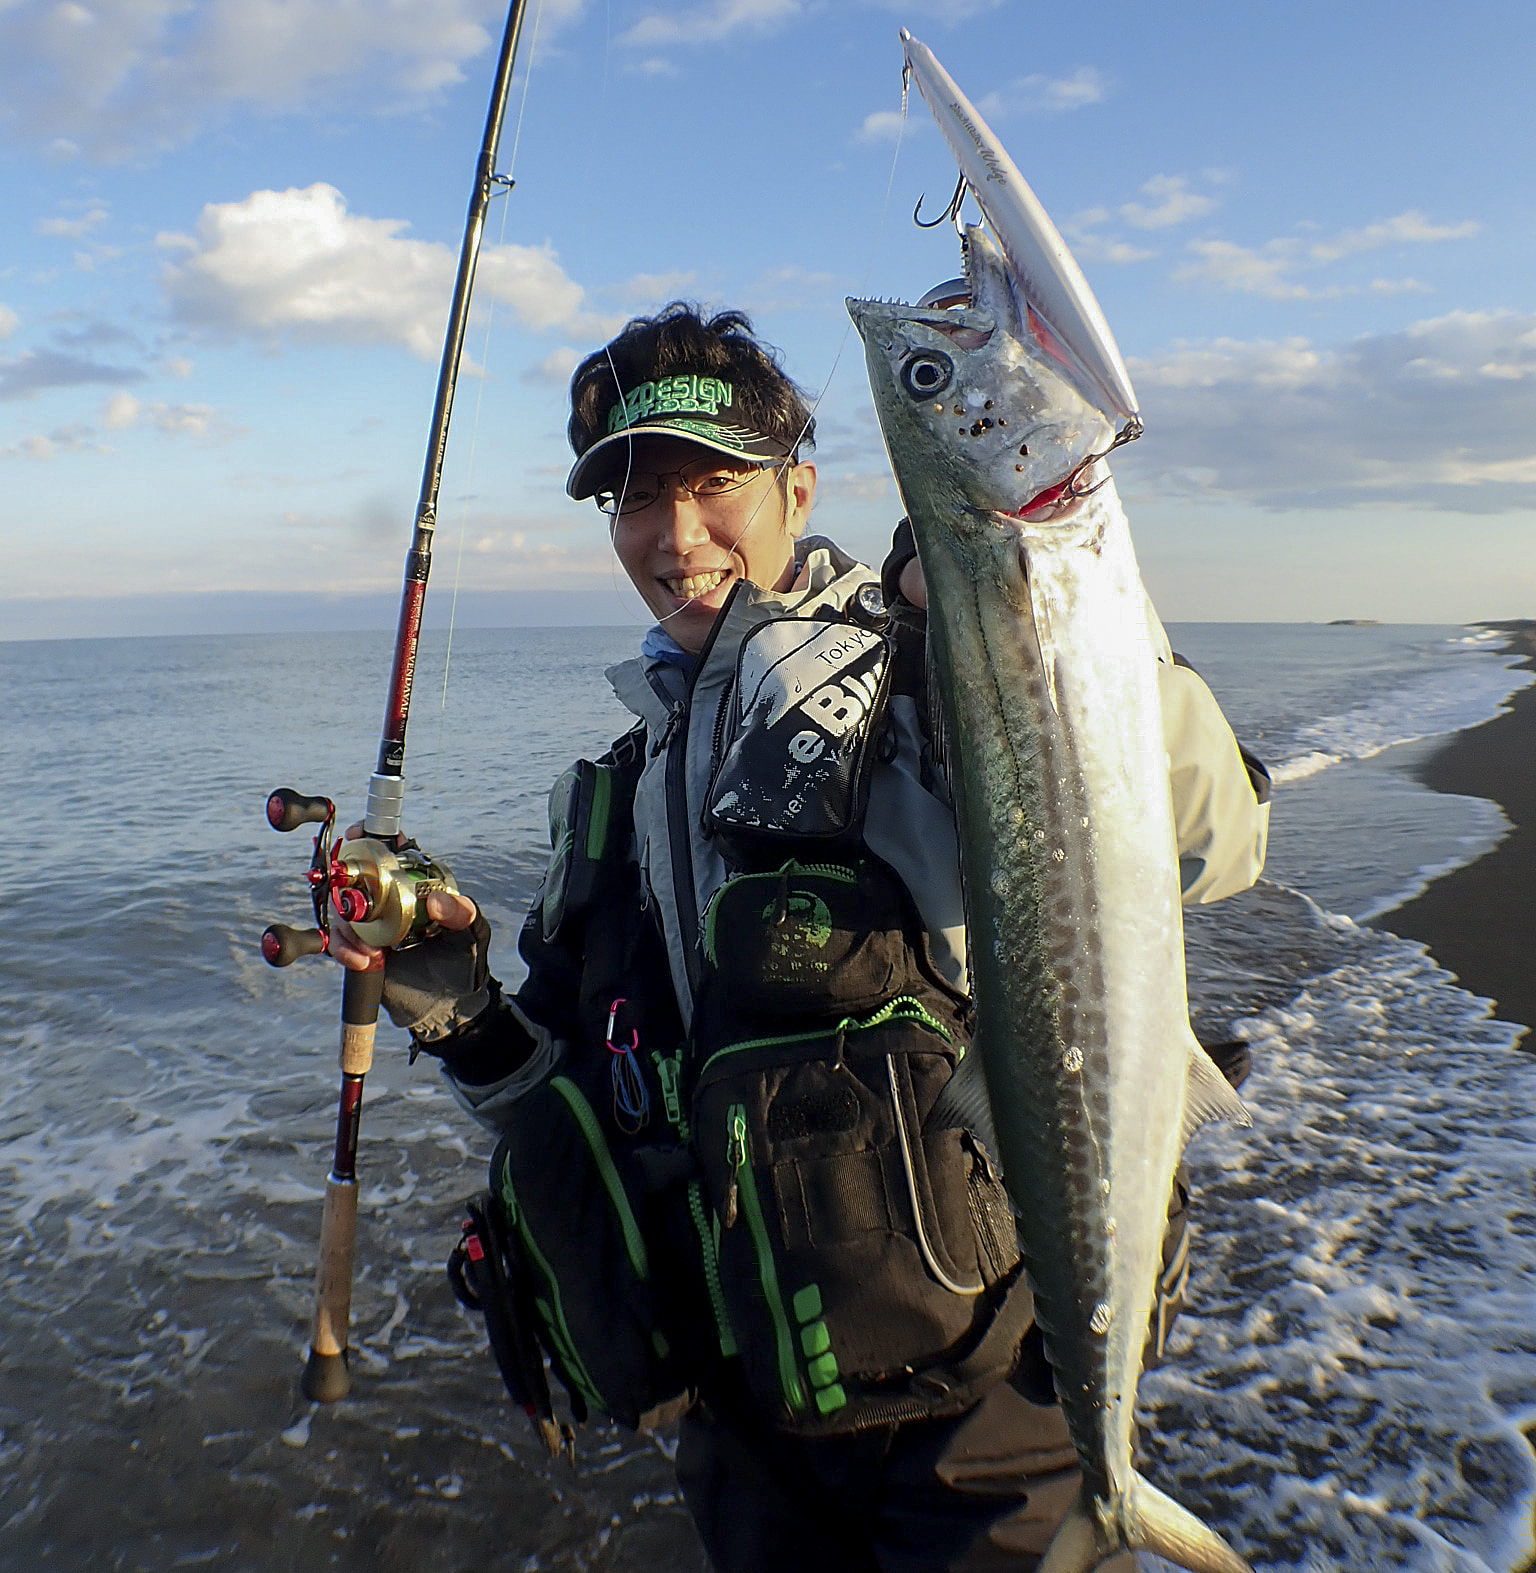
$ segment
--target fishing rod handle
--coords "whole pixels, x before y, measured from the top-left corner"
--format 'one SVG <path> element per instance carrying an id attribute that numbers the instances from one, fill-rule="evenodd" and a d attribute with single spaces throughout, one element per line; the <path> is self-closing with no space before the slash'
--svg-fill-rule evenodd
<path id="1" fill-rule="evenodd" d="M 287 788 L 279 788 L 272 792 L 267 799 L 266 814 L 271 827 L 280 832 L 290 832 L 307 823 L 323 823 L 335 815 L 335 805 L 329 798 L 308 796 Z"/>
<path id="2" fill-rule="evenodd" d="M 351 1387 L 348 1360 L 350 1310 L 354 1276 L 359 1188 L 355 1172 L 363 1080 L 372 1063 L 375 1034 L 384 981 L 383 969 L 366 972 L 346 971 L 343 988 L 340 1057 L 342 1074 L 333 1165 L 326 1184 L 316 1276 L 310 1350 L 301 1382 L 302 1393 L 312 1401 L 330 1403 L 345 1397 Z"/>
<path id="3" fill-rule="evenodd" d="M 327 949 L 327 938 L 318 928 L 298 929 L 285 924 L 273 923 L 264 930 L 261 940 L 261 948 L 264 959 L 273 967 L 286 967 L 302 957 L 324 953 Z"/>
<path id="4" fill-rule="evenodd" d="M 323 1211 L 310 1346 L 300 1386 L 304 1396 L 314 1402 L 332 1403 L 346 1396 L 350 1389 L 349 1350 L 349 1322 L 355 1258 L 358 1188 L 356 1180 L 342 1181 L 331 1175 L 327 1181 Z"/>

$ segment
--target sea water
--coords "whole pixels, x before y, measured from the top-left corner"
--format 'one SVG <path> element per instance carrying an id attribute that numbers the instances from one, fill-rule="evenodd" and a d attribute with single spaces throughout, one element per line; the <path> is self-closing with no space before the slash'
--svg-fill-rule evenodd
<path id="1" fill-rule="evenodd" d="M 331 795 L 354 817 L 373 761 L 388 635 L 0 643 L 10 881 L 0 908 L 0 1032 L 7 1086 L 0 1122 L 0 1567 L 702 1570 L 669 1467 L 670 1443 L 589 1427 L 576 1466 L 548 1461 L 500 1390 L 479 1326 L 448 1297 L 441 1265 L 491 1145 L 424 1063 L 407 1065 L 404 1036 L 384 1026 L 363 1111 L 353 1396 L 325 1409 L 296 1396 L 335 1107 L 336 975 L 322 961 L 271 971 L 256 946 L 268 920 L 306 924 L 308 835 L 274 836 L 261 811 L 273 786 Z M 1364 921 L 1496 841 L 1506 826 L 1490 803 L 1427 793 L 1404 770 L 1440 734 L 1487 719 L 1527 679 L 1484 633 L 1450 628 L 1187 625 L 1172 632 L 1276 778 L 1269 877 L 1252 892 L 1189 916 L 1192 1012 L 1203 1037 L 1250 1040 L 1252 1130 L 1209 1129 L 1195 1140 L 1196 1239 L 1193 1287 L 1165 1366 L 1142 1382 L 1147 1473 L 1271 1569 L 1507 1570 L 1529 1559 L 1536 1467 L 1521 1428 L 1536 1421 L 1536 1061 L 1421 949 Z M 545 859 L 545 792 L 556 773 L 627 726 L 600 673 L 635 647 L 635 630 L 461 631 L 443 685 L 444 649 L 428 641 L 409 739 L 408 826 L 482 902 L 498 932 L 497 971 L 514 983 L 511 942 Z"/>

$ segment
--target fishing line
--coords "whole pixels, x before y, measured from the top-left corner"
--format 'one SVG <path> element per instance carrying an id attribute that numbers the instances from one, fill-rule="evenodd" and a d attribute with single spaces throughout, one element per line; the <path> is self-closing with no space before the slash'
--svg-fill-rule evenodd
<path id="1" fill-rule="evenodd" d="M 451 594 L 437 730 L 436 746 L 428 775 L 423 784 L 428 801 L 438 802 L 437 773 L 443 752 L 450 673 L 467 526 L 468 502 L 473 496 L 473 481 L 485 387 L 489 377 L 490 350 L 496 318 L 496 302 L 493 294 L 488 306 L 473 416 L 465 466 L 465 477 L 458 503 L 458 530 L 455 575 Z M 522 128 L 531 86 L 543 0 L 538 0 L 512 146 L 504 176 L 497 177 L 503 202 L 498 248 L 504 248 L 510 204 L 506 199 L 512 191 Z"/>
<path id="2" fill-rule="evenodd" d="M 909 113 L 911 72 L 904 67 L 902 79 L 901 109 L 895 148 L 879 218 L 857 295 L 864 296 L 883 244 Z M 788 505 L 787 473 L 834 380 L 853 328 L 851 317 L 845 323 L 829 372 L 820 392 L 813 400 L 805 421 L 791 446 L 791 454 L 776 465 L 775 488 L 784 483 L 784 498 L 787 517 Z M 725 550 L 726 557 L 734 554 L 767 499 L 766 493 L 759 501 Z M 633 471 L 633 432 L 627 428 L 625 476 L 619 490 L 620 505 Z M 619 401 L 625 394 L 610 351 L 605 347 L 604 352 Z M 662 624 L 683 611 L 696 599 L 695 595 L 657 621 Z M 610 522 L 610 540 L 617 527 L 619 513 L 617 505 Z"/>

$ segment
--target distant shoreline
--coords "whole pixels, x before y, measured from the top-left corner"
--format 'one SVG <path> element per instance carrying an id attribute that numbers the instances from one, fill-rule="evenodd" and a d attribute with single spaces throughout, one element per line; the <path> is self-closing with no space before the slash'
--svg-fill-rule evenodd
<path id="1" fill-rule="evenodd" d="M 1502 808 L 1513 828 L 1492 851 L 1432 882 L 1422 894 L 1374 920 L 1376 926 L 1426 944 L 1437 961 L 1457 976 L 1465 989 L 1495 1002 L 1494 1017 L 1530 1029 L 1536 1026 L 1536 688 L 1536 684 L 1515 694 L 1508 709 L 1486 723 L 1455 734 L 1413 772 L 1417 779 L 1435 791 L 1492 799 Z M 1536 621 L 1487 623 L 1506 636 L 1506 648 L 1523 655 L 1522 666 L 1536 670 Z M 1522 1046 L 1536 1049 L 1536 1037 L 1528 1031 Z"/>

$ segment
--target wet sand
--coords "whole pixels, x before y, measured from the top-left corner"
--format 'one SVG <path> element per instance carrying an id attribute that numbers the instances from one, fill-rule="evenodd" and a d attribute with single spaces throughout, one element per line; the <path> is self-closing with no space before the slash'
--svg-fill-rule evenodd
<path id="1" fill-rule="evenodd" d="M 1456 974 L 1465 989 L 1494 1001 L 1496 1018 L 1536 1027 L 1536 689 L 1535 685 L 1516 694 L 1509 709 L 1490 722 L 1457 734 L 1418 769 L 1418 779 L 1435 791 L 1487 798 L 1498 803 L 1514 827 L 1492 852 L 1434 882 L 1423 894 L 1377 920 L 1379 927 L 1426 944 L 1437 961 Z M 1490 624 L 1506 634 L 1510 648 L 1524 653 L 1523 665 L 1536 669 L 1536 621 Z M 1525 1049 L 1536 1049 L 1536 1037 L 1528 1033 L 1521 1042 Z"/>
<path id="2" fill-rule="evenodd" d="M 1490 853 L 1434 882 L 1423 894 L 1377 920 L 1379 927 L 1426 944 L 1437 961 L 1455 974 L 1466 989 L 1493 1001 L 1495 1018 L 1536 1028 L 1536 688 L 1535 684 L 1516 695 L 1508 709 L 1492 721 L 1457 734 L 1419 768 L 1418 779 L 1433 790 L 1490 799 L 1498 803 L 1514 827 Z M 1536 621 L 1485 624 L 1506 633 L 1509 648 L 1524 653 L 1523 665 L 1536 670 Z M 1536 1052 L 1536 1032 L 1526 1031 L 1520 1048 Z M 1536 1573 L 1536 1562 L 1531 1562 L 1520 1573 Z M 1535 1426 L 1527 1432 L 1536 1447 Z"/>

